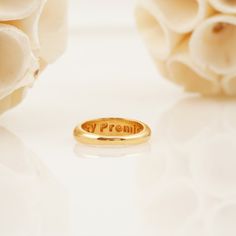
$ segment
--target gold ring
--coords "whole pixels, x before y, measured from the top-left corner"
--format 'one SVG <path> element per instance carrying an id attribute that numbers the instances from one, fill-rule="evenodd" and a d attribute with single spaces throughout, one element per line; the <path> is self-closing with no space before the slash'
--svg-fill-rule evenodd
<path id="1" fill-rule="evenodd" d="M 96 145 L 119 145 L 134 144 L 138 144 L 143 143 L 148 141 L 151 135 L 151 129 L 147 125 L 142 122 L 134 120 L 119 118 L 102 118 L 100 119 L 91 120 L 83 123 L 75 128 L 74 133 L 76 140 L 82 143 Z"/>

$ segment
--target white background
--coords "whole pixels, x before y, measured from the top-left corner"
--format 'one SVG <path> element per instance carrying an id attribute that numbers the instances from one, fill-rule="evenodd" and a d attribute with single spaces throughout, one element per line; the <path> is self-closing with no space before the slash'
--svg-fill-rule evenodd
<path id="1" fill-rule="evenodd" d="M 71 0 L 70 5 L 70 23 L 71 27 L 83 29 L 87 27 L 94 27 L 92 28 L 101 27 L 134 27 L 134 19 L 133 15 L 135 0 L 88 0 Z"/>
<path id="2" fill-rule="evenodd" d="M 236 161 L 235 157 L 236 123 L 236 108 L 234 99 L 225 99 L 203 98 L 197 95 L 187 94 L 159 76 L 154 65 L 134 28 L 133 11 L 132 2 L 127 0 L 81 0 L 80 4 L 73 0 L 70 9 L 70 35 L 68 50 L 54 65 L 49 66 L 21 105 L 1 117 L 0 140 L 0 196 L 0 235 L 7 236 L 142 236 L 193 236 L 198 235 L 205 236 L 236 236 L 235 222 L 236 216 Z M 77 144 L 72 135 L 75 124 L 88 119 L 106 116 L 115 116 L 139 119 L 149 124 L 153 132 L 151 141 L 144 145 L 122 148 L 98 148 Z"/>

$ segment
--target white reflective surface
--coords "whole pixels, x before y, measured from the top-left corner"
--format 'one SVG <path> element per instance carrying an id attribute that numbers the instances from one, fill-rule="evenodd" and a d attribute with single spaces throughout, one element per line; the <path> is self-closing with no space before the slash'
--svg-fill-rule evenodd
<path id="1" fill-rule="evenodd" d="M 0 201 L 0 234 L 9 236 L 30 235 L 45 235 L 49 236 L 54 235 L 66 235 L 68 232 L 68 198 L 64 188 L 56 181 L 54 177 L 35 155 L 34 153 L 27 148 L 25 146 L 19 139 L 7 130 L 1 127 L 0 128 Z"/>
<path id="2" fill-rule="evenodd" d="M 85 35 L 72 34 L 67 54 L 45 72 L 22 105 L 1 117 L 0 142 L 0 220 L 0 235 L 22 235 L 111 236 L 157 236 L 199 236 L 235 236 L 236 229 L 236 100 L 205 98 L 186 94 L 158 77 L 145 49 L 135 35 L 128 33 L 113 33 L 95 34 L 89 32 Z M 76 144 L 72 135 L 74 125 L 84 120 L 104 116 L 113 116 L 128 117 L 142 120 L 151 126 L 153 133 L 150 143 L 138 146 L 105 149 Z M 15 133 L 18 138 L 9 133 L 8 129 Z"/>

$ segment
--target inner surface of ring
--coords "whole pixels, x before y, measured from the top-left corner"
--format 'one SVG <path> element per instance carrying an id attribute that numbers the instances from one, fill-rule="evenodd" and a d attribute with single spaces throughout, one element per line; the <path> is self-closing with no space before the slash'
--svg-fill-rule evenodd
<path id="1" fill-rule="evenodd" d="M 125 136 L 137 134 L 144 130 L 144 126 L 140 123 L 135 121 L 118 118 L 104 118 L 106 119 L 102 119 L 85 122 L 86 123 L 82 124 L 82 129 L 83 129 L 88 132 L 91 133 L 103 136 Z"/>

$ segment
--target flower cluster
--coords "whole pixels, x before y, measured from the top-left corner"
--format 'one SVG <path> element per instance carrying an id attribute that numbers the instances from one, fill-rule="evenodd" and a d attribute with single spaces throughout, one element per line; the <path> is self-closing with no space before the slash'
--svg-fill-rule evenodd
<path id="1" fill-rule="evenodd" d="M 31 87 L 35 79 L 44 68 L 49 64 L 55 61 L 63 52 L 66 46 L 67 30 L 66 18 L 67 6 L 67 0 L 13 0 L 9 1 L 0 1 L 0 112 L 6 111 L 19 103 L 23 98 L 27 88 Z"/>
<path id="2" fill-rule="evenodd" d="M 136 13 L 137 25 L 162 75 L 166 78 L 182 86 L 188 91 L 197 92 L 208 95 L 214 95 L 223 94 L 232 96 L 236 95 L 236 1 L 220 0 L 142 0 L 137 3 Z"/>

